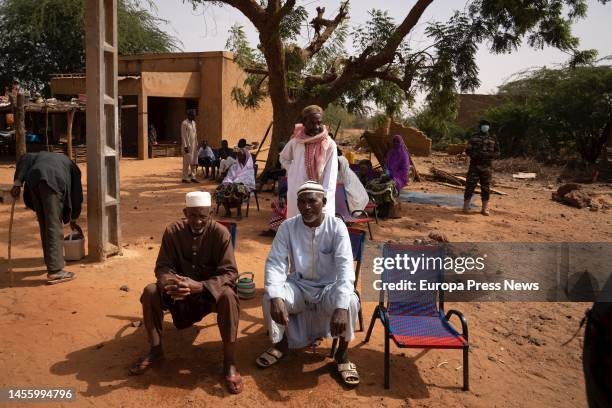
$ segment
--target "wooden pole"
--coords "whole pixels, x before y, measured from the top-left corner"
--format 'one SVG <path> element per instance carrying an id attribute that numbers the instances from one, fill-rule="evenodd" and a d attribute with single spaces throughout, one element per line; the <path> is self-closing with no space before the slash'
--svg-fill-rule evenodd
<path id="1" fill-rule="evenodd" d="M 15 206 L 17 198 L 13 197 L 12 198 L 11 208 L 10 215 L 8 235 L 8 271 L 10 274 L 10 286 L 12 287 L 14 283 L 14 275 L 12 265 L 12 233 L 14 216 Z"/>
<path id="2" fill-rule="evenodd" d="M 12 98 L 14 117 L 15 134 L 16 142 L 16 160 L 19 160 L 20 157 L 26 153 L 25 126 L 25 97 L 23 93 L 19 93 L 17 96 Z"/>
<path id="3" fill-rule="evenodd" d="M 70 160 L 73 160 L 73 121 L 75 112 L 74 110 L 70 110 L 67 114 L 67 154 Z"/>
<path id="4" fill-rule="evenodd" d="M 48 134 L 48 118 L 49 120 L 48 111 L 48 107 L 45 101 L 45 138 L 47 151 L 50 151 L 49 145 Z"/>
<path id="5" fill-rule="evenodd" d="M 256 161 L 257 157 L 261 150 L 267 138 L 271 128 L 272 128 L 273 122 L 270 122 L 270 123 L 261 142 L 255 155 L 255 159 Z"/>

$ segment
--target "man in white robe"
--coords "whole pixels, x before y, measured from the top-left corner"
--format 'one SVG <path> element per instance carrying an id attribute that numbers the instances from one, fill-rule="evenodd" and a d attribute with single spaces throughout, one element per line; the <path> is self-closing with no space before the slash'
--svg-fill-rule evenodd
<path id="1" fill-rule="evenodd" d="M 265 293 L 262 301 L 264 318 L 273 345 L 257 359 L 257 364 L 264 368 L 275 364 L 291 349 L 306 347 L 321 338 L 339 337 L 339 345 L 334 357 L 340 374 L 347 385 L 358 385 L 359 377 L 355 365 L 348 360 L 348 343 L 354 339 L 354 332 L 360 306 L 354 287 L 355 277 L 351 244 L 347 228 L 341 220 L 332 215 L 323 213 L 322 209 L 325 204 L 324 188 L 318 183 L 306 182 L 297 191 L 299 215 L 288 219 L 280 225 L 266 262 L 264 279 Z"/>
<path id="2" fill-rule="evenodd" d="M 322 109 L 315 105 L 305 108 L 302 113 L 303 124 L 296 124 L 293 135 L 280 154 L 280 162 L 287 171 L 288 184 L 287 199 L 287 219 L 299 214 L 297 206 L 297 190 L 305 182 L 309 180 L 319 183 L 323 186 L 326 197 L 326 204 L 323 211 L 327 214 L 335 215 L 335 195 L 338 169 L 337 160 L 337 148 L 335 142 L 328 134 L 327 128 L 322 122 Z"/>
<path id="3" fill-rule="evenodd" d="M 198 147 L 196 126 L 195 117 L 195 110 L 189 109 L 187 112 L 187 118 L 181 123 L 181 137 L 183 153 L 183 159 L 182 182 L 187 183 L 191 182 L 198 183 L 196 176 L 198 161 Z"/>

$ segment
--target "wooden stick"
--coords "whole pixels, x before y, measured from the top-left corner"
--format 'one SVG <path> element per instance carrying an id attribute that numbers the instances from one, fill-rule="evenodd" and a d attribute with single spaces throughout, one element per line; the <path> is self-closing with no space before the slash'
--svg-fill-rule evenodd
<path id="1" fill-rule="evenodd" d="M 67 154 L 69 159 L 73 161 L 73 136 L 72 132 L 73 126 L 74 110 L 72 110 L 68 112 L 67 117 Z"/>
<path id="2" fill-rule="evenodd" d="M 460 186 L 444 182 L 436 181 L 436 183 L 442 185 L 453 188 L 461 190 L 465 190 L 465 186 Z M 507 196 L 508 194 L 502 191 L 497 190 L 490 188 L 490 192 L 498 195 Z M 476 187 L 475 192 L 476 194 L 480 194 L 480 190 Z"/>
<path id="3" fill-rule="evenodd" d="M 14 276 L 12 266 L 12 230 L 14 217 L 14 213 L 15 205 L 17 200 L 14 196 L 11 206 L 10 219 L 9 223 L 8 238 L 8 271 L 10 274 L 10 286 L 12 287 L 14 283 Z"/>
<path id="4" fill-rule="evenodd" d="M 45 135 L 46 145 L 47 151 L 50 151 L 48 136 L 48 125 L 49 111 L 45 101 Z"/>
<path id="5" fill-rule="evenodd" d="M 257 151 L 255 155 L 255 159 L 257 159 L 257 157 L 261 150 L 267 138 L 271 128 L 272 128 L 273 122 L 274 121 L 271 121 L 260 144 Z"/>
<path id="6" fill-rule="evenodd" d="M 340 119 L 336 128 L 336 130 L 334 134 L 333 140 L 335 140 L 337 138 L 339 129 L 341 125 L 341 121 Z"/>
<path id="7" fill-rule="evenodd" d="M 421 177 L 415 164 L 410 155 L 409 157 L 409 161 L 411 165 L 414 170 L 415 174 L 414 180 L 417 182 L 421 182 Z"/>

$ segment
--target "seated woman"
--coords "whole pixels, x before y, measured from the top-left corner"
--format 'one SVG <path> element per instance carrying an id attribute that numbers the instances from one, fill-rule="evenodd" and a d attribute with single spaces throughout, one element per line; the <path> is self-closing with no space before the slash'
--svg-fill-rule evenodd
<path id="1" fill-rule="evenodd" d="M 245 148 L 236 150 L 237 157 L 237 161 L 231 166 L 221 184 L 217 187 L 215 195 L 217 203 L 223 204 L 225 211 L 225 217 L 231 217 L 231 207 L 237 207 L 237 220 L 242 219 L 241 211 L 241 207 L 244 200 L 249 198 L 250 194 L 255 188 L 255 178 L 253 161 L 250 152 Z"/>
<path id="2" fill-rule="evenodd" d="M 378 214 L 383 218 L 399 218 L 399 194 L 403 188 L 408 182 L 408 176 L 410 168 L 409 154 L 402 138 L 400 135 L 394 135 L 392 148 L 388 152 L 386 157 L 385 174 L 379 178 L 371 181 L 367 184 L 366 189 L 368 193 L 376 203 L 378 208 Z"/>
<path id="3" fill-rule="evenodd" d="M 337 182 L 343 184 L 347 195 L 347 201 L 349 209 L 351 213 L 358 210 L 363 211 L 369 202 L 369 197 L 367 191 L 361 183 L 356 173 L 351 170 L 348 160 L 344 156 L 339 154 L 338 159 L 338 169 Z"/>

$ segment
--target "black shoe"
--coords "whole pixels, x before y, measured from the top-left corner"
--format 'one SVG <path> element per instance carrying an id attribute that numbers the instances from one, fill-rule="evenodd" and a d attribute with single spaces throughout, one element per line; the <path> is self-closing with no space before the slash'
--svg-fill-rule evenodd
<path id="1" fill-rule="evenodd" d="M 190 180 L 192 181 L 190 182 L 195 183 L 200 183 L 197 179 L 194 178 Z"/>
<path id="2" fill-rule="evenodd" d="M 182 179 L 182 183 L 190 183 L 190 181 L 188 180 Z"/>

